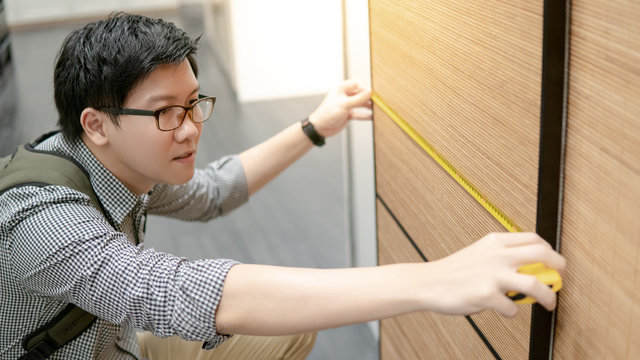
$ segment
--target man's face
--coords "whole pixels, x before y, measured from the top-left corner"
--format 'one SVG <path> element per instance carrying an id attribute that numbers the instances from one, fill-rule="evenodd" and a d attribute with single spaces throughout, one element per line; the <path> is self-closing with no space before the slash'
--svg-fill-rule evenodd
<path id="1" fill-rule="evenodd" d="M 109 131 L 110 157 L 108 167 L 129 189 L 136 193 L 148 192 L 156 183 L 182 184 L 193 178 L 196 152 L 201 133 L 202 123 L 196 124 L 187 116 L 181 126 L 171 131 L 160 131 L 156 126 L 156 119 L 152 116 L 142 116 L 120 115 L 120 127 L 111 127 Z M 184 60 L 180 65 L 166 65 L 160 66 L 130 92 L 124 103 L 123 108 L 153 110 L 172 105 L 188 106 L 198 99 L 199 84 L 188 61 Z"/>

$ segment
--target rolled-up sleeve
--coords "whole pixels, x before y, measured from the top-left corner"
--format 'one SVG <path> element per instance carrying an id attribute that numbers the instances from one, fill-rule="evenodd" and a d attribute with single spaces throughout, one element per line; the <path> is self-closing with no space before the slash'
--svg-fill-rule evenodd
<path id="1" fill-rule="evenodd" d="M 124 234 L 114 230 L 91 205 L 85 195 L 69 189 L 60 191 L 60 187 L 35 188 L 26 187 L 3 194 L 7 201 L 16 200 L 15 212 L 3 218 L 3 257 L 11 260 L 10 266 L 13 279 L 26 291 L 37 296 L 51 297 L 73 303 L 108 322 L 149 330 L 159 336 L 180 335 L 183 339 L 204 341 L 207 348 L 214 347 L 227 337 L 216 332 L 215 316 L 227 274 L 236 261 L 227 259 L 218 259 L 193 261 L 133 245 Z"/>
<path id="2" fill-rule="evenodd" d="M 198 221 L 206 221 L 221 215 L 225 215 L 248 201 L 249 197 L 247 182 L 242 164 L 238 156 L 234 155 L 225 157 L 217 161 L 210 163 L 205 169 L 196 169 L 194 176 L 190 181 L 183 185 L 174 185 L 160 184 L 155 187 L 150 195 L 148 212 L 151 214 L 169 216 L 183 220 Z"/>

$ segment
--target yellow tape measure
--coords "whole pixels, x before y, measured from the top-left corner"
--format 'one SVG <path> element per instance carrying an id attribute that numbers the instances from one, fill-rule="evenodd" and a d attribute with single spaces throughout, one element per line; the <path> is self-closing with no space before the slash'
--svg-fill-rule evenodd
<path id="1" fill-rule="evenodd" d="M 523 274 L 536 276 L 541 282 L 551 287 L 551 289 L 555 292 L 559 291 L 562 287 L 562 280 L 558 272 L 545 266 L 541 263 L 536 263 L 523 266 L 518 269 L 518 272 Z M 533 298 L 514 291 L 509 291 L 506 295 L 516 303 L 521 304 L 531 304 L 537 301 Z"/>
<path id="2" fill-rule="evenodd" d="M 470 194 L 498 221 L 510 232 L 521 232 L 520 228 L 487 199 L 445 159 L 413 128 L 388 106 L 375 92 L 372 96 L 372 101 L 377 105 L 408 135 L 426 152 L 451 176 Z M 544 283 L 551 286 L 553 291 L 558 291 L 562 286 L 560 275 L 555 270 L 547 268 L 540 263 L 523 266 L 517 270 L 522 273 L 535 276 Z M 513 292 L 506 294 L 517 303 L 522 303 L 527 304 L 534 303 L 535 299 Z"/>
<path id="3" fill-rule="evenodd" d="M 401 118 L 375 94 L 372 94 L 372 101 L 376 104 L 401 128 L 433 158 L 448 173 L 469 193 L 505 227 L 509 232 L 519 232 L 522 230 L 516 225 L 496 207 L 492 204 L 465 178 L 446 160 L 413 128 L 405 121 Z"/>

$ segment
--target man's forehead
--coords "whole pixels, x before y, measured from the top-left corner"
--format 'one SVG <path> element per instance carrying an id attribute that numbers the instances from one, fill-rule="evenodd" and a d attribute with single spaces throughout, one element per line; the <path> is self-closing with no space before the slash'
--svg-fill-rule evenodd
<path id="1" fill-rule="evenodd" d="M 150 104 L 159 102 L 174 101 L 178 100 L 183 101 L 185 96 L 190 96 L 193 94 L 197 94 L 200 88 L 199 83 L 188 61 L 186 60 L 181 63 L 176 65 L 172 64 L 162 65 L 155 69 L 147 76 L 138 83 L 129 93 L 125 102 L 133 101 L 140 103 Z"/>

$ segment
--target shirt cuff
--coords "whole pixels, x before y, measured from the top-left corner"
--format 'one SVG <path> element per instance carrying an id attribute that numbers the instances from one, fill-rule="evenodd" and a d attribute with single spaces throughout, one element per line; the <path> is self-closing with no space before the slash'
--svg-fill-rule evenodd
<path id="1" fill-rule="evenodd" d="M 203 351 L 204 350 L 210 350 L 215 348 L 219 346 L 232 337 L 234 335 L 219 335 L 216 339 L 208 341 L 205 341 L 202 346 Z"/>

